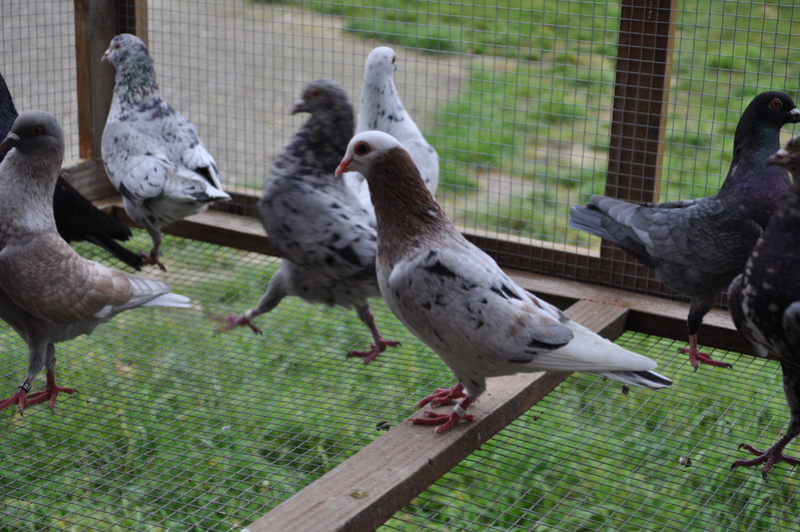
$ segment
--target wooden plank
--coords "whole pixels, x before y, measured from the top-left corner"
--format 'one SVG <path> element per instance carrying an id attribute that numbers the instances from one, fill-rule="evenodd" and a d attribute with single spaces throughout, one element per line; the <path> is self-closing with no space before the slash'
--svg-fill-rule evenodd
<path id="1" fill-rule="evenodd" d="M 487 391 L 470 411 L 478 416 L 474 422 L 458 424 L 453 430 L 441 435 L 435 434 L 431 427 L 421 427 L 404 422 L 246 528 L 250 532 L 296 532 L 341 531 L 354 532 L 374 530 L 414 498 L 484 443 L 535 404 L 567 377 L 570 373 L 536 373 L 489 379 Z M 623 331 L 627 309 L 582 300 L 566 311 L 569 316 L 598 332 Z"/>

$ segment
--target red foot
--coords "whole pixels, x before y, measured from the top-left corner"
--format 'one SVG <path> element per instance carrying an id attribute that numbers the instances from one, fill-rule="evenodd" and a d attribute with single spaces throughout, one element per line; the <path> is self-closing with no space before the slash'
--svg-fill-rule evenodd
<path id="1" fill-rule="evenodd" d="M 142 258 L 143 264 L 150 265 L 155 265 L 159 267 L 162 271 L 166 271 L 165 267 L 159 258 L 160 253 L 151 251 L 149 254 L 140 251 L 140 255 Z"/>
<path id="2" fill-rule="evenodd" d="M 740 467 L 752 467 L 764 464 L 762 471 L 762 477 L 766 482 L 768 474 L 774 465 L 783 462 L 787 463 L 794 467 L 800 464 L 800 460 L 783 455 L 782 450 L 783 446 L 774 445 L 765 451 L 761 451 L 748 444 L 741 444 L 739 448 L 744 449 L 757 457 L 749 460 L 744 459 L 736 460 L 730 468 L 733 469 Z"/>
<path id="3" fill-rule="evenodd" d="M 238 316 L 231 315 L 226 318 L 224 317 L 220 317 L 220 321 L 226 322 L 217 332 L 223 332 L 231 330 L 241 326 L 248 326 L 255 334 L 261 334 L 261 331 L 246 315 Z"/>
<path id="4" fill-rule="evenodd" d="M 26 404 L 26 393 L 22 389 L 18 389 L 16 393 L 11 397 L 0 402 L 0 411 L 16 403 L 18 410 L 21 414 L 24 409 Z"/>
<path id="5" fill-rule="evenodd" d="M 449 430 L 461 420 L 467 421 L 471 421 L 475 419 L 474 415 L 465 413 L 467 409 L 473 402 L 469 397 L 465 397 L 460 403 L 455 406 L 450 414 L 439 414 L 432 412 L 427 412 L 423 418 L 411 418 L 412 424 L 427 425 L 438 425 L 434 432 L 438 434 Z"/>
<path id="6" fill-rule="evenodd" d="M 59 393 L 73 394 L 76 390 L 72 388 L 67 388 L 54 385 L 53 389 L 49 386 L 43 391 L 34 393 L 28 396 L 25 405 L 27 407 L 46 401 L 48 401 L 48 406 L 53 414 L 57 397 Z"/>
<path id="7" fill-rule="evenodd" d="M 347 356 L 349 358 L 353 357 L 364 358 L 364 364 L 367 365 L 378 357 L 388 347 L 400 347 L 400 342 L 379 338 L 376 344 L 370 344 L 371 350 L 367 351 L 358 351 L 354 350 L 349 352 Z"/>
<path id="8" fill-rule="evenodd" d="M 458 399 L 466 397 L 462 383 L 458 383 L 449 389 L 441 388 L 437 389 L 431 394 L 418 402 L 415 406 L 416 408 L 420 408 L 430 403 L 433 406 L 446 405 L 451 403 Z"/>
<path id="9" fill-rule="evenodd" d="M 691 347 L 679 349 L 679 352 L 686 354 L 688 353 L 690 358 L 690 363 L 696 372 L 700 363 L 720 367 L 732 368 L 732 365 L 721 361 L 714 360 L 707 354 L 699 351 L 697 344 L 697 337 L 695 333 L 689 337 Z"/>

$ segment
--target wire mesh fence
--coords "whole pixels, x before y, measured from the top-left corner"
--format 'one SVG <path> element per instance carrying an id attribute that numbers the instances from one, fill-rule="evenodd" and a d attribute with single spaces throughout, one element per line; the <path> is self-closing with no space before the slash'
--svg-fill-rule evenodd
<path id="1" fill-rule="evenodd" d="M 436 356 L 414 341 L 380 303 L 375 311 L 387 337 L 403 340 L 402 352 L 391 351 L 366 369 L 343 354 L 368 342 L 366 331 L 354 314 L 288 300 L 261 321 L 262 337 L 243 331 L 216 335 L 213 317 L 253 307 L 277 264 L 276 259 L 173 237 L 166 245 L 171 263 L 164 277 L 196 303 L 191 311 L 145 310 L 125 314 L 88 337 L 59 345 L 59 377 L 81 393 L 59 399 L 55 416 L 40 408 L 22 416 L 6 412 L 0 438 L 0 524 L 4 529 L 131 530 L 234 530 L 269 510 L 381 435 L 378 425 L 402 423 L 416 399 L 453 378 Z M 553 3 L 252 2 L 244 0 L 117 1 L 119 9 L 134 6 L 147 40 L 164 97 L 194 123 L 219 164 L 227 187 L 259 194 L 267 168 L 305 118 L 289 114 L 306 83 L 324 76 L 342 83 L 357 110 L 364 62 L 372 47 L 390 44 L 399 54 L 395 79 L 404 105 L 441 156 L 442 178 L 437 198 L 457 224 L 469 231 L 500 235 L 494 250 L 524 261 L 539 248 L 577 250 L 578 255 L 597 256 L 599 240 L 566 228 L 569 208 L 606 189 L 622 3 L 581 0 Z M 671 530 L 784 530 L 796 528 L 799 507 L 795 475 L 779 465 L 766 486 L 755 471 L 727 471 L 741 442 L 769 445 L 785 426 L 786 414 L 777 365 L 731 354 L 735 372 L 689 372 L 670 341 L 630 333 L 620 341 L 632 349 L 652 355 L 678 384 L 670 394 L 620 393 L 618 387 L 593 377 L 575 376 L 387 523 L 384 530 Z M 790 46 L 793 4 L 700 0 L 676 6 L 656 198 L 683 199 L 715 193 L 730 164 L 734 128 L 745 105 L 761 90 L 782 90 L 796 97 L 800 82 L 800 52 Z M 68 160 L 78 157 L 74 4 L 34 0 L 3 5 L 3 73 L 20 111 L 41 107 L 55 114 L 66 131 Z M 2 386 L 11 391 L 24 371 L 25 348 L 15 334 L 3 324 Z M 581 262 L 569 254 L 542 257 L 542 271 L 560 272 Z M 642 275 L 620 258 L 610 257 L 615 279 Z M 88 246 L 78 246 L 82 254 L 111 262 Z M 647 281 L 651 293 L 673 295 L 656 282 Z M 139 230 L 133 247 L 147 248 L 147 238 Z"/>

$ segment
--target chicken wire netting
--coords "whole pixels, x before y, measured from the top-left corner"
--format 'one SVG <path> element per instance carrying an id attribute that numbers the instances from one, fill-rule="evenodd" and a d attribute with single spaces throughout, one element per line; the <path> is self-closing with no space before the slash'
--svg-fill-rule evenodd
<path id="1" fill-rule="evenodd" d="M 164 247 L 169 272 L 146 271 L 166 279 L 195 302 L 192 310 L 146 309 L 123 314 L 91 335 L 58 346 L 60 383 L 76 387 L 80 394 L 60 397 L 53 416 L 41 405 L 22 416 L 6 410 L 0 438 L 0 524 L 8 530 L 66 529 L 81 530 L 234 530 L 263 514 L 378 437 L 378 423 L 398 424 L 410 414 L 414 401 L 453 378 L 438 358 L 411 338 L 380 302 L 374 310 L 385 337 L 404 341 L 367 368 L 343 356 L 349 349 L 366 347 L 368 333 L 353 312 L 310 306 L 291 298 L 259 321 L 262 337 L 243 330 L 216 335 L 217 317 L 253 307 L 277 264 L 275 259 L 209 244 L 169 238 Z M 346 3 L 156 0 L 116 3 L 144 7 L 135 26 L 144 29 L 164 97 L 193 121 L 220 165 L 226 189 L 258 195 L 268 167 L 306 117 L 288 114 L 307 82 L 329 76 L 344 85 L 357 111 L 364 60 L 374 46 L 392 45 L 398 54 L 396 85 L 406 107 L 441 157 L 442 180 L 436 197 L 459 226 L 519 243 L 598 254 L 599 240 L 566 228 L 568 208 L 604 191 L 612 113 L 620 4 L 584 1 L 472 4 L 441 2 Z M 652 355 L 677 385 L 667 392 L 621 394 L 616 384 L 577 374 L 388 522 L 384 530 L 652 529 L 783 530 L 797 528 L 798 504 L 796 474 L 779 465 L 765 485 L 756 470 L 728 471 L 741 442 L 767 447 L 784 430 L 787 417 L 777 365 L 734 354 L 714 354 L 736 365 L 734 371 L 691 371 L 671 341 L 629 333 L 621 341 L 632 349 Z M 798 97 L 800 58 L 789 42 L 794 5 L 699 0 L 677 6 L 659 194 L 662 199 L 682 199 L 714 193 L 728 169 L 734 128 L 744 107 L 756 93 L 774 88 Z M 3 5 L 3 73 L 19 111 L 40 108 L 54 113 L 66 131 L 68 160 L 78 156 L 74 12 L 72 2 L 13 1 Z M 3 324 L 2 386 L 10 393 L 24 375 L 26 348 L 16 335 Z M 106 255 L 79 244 L 80 253 L 113 265 Z M 147 235 L 137 230 L 132 249 L 148 248 Z M 543 269 L 562 271 L 557 254 Z"/>

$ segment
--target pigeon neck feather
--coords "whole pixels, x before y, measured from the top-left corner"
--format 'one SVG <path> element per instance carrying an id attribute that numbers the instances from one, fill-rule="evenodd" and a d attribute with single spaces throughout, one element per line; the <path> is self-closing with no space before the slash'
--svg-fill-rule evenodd
<path id="1" fill-rule="evenodd" d="M 53 194 L 63 155 L 63 150 L 45 155 L 25 156 L 12 149 L 0 165 L 0 249 L 17 235 L 41 234 L 56 229 L 53 211 Z"/>

